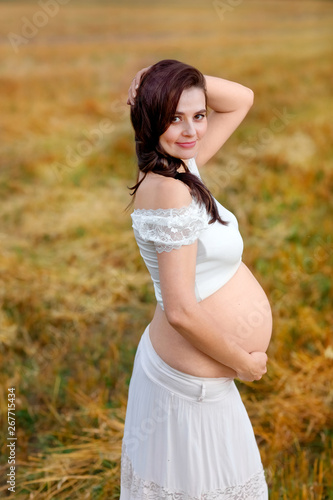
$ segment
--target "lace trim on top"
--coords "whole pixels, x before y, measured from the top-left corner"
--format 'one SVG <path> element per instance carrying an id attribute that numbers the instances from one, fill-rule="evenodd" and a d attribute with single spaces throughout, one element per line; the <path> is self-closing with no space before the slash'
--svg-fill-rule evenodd
<path id="1" fill-rule="evenodd" d="M 208 227 L 210 216 L 207 212 L 205 205 L 199 205 L 195 199 L 188 205 L 180 208 L 154 209 L 135 209 L 131 215 L 133 229 L 137 231 L 140 236 L 144 241 L 154 243 L 156 251 L 160 253 L 164 251 L 169 252 L 174 249 L 178 249 L 183 245 L 189 245 L 195 242 L 198 237 L 200 232 Z"/>
<path id="2" fill-rule="evenodd" d="M 124 445 L 121 458 L 121 487 L 129 491 L 131 500 L 226 500 L 252 500 L 260 498 L 264 494 L 267 489 L 264 470 L 262 469 L 253 475 L 243 484 L 207 492 L 203 492 L 199 497 L 190 495 L 183 491 L 172 491 L 159 485 L 154 482 L 142 479 L 134 470 L 131 462 L 125 450 Z"/>

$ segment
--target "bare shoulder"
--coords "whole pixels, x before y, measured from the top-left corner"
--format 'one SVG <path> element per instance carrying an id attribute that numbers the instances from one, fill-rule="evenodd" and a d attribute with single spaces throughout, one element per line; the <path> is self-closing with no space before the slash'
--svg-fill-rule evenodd
<path id="1" fill-rule="evenodd" d="M 181 181 L 170 177 L 166 177 L 159 175 L 148 175 L 141 184 L 136 194 L 134 205 L 135 210 L 136 209 L 181 208 L 190 204 L 192 200 L 189 187 Z"/>

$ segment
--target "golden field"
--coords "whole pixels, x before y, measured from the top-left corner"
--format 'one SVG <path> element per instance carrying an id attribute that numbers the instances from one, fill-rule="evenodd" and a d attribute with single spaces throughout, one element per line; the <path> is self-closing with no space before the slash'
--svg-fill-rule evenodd
<path id="1" fill-rule="evenodd" d="M 0 1 L 1 37 L 0 42 L 0 154 L 0 292 L 0 373 L 1 429 L 0 496 L 27 499 L 119 499 L 120 452 L 128 389 L 136 347 L 147 323 L 152 319 L 155 302 L 152 284 L 133 237 L 130 218 L 128 186 L 134 185 L 136 174 L 135 144 L 126 103 L 128 86 L 138 70 L 163 58 L 174 58 L 196 66 L 204 73 L 236 81 L 253 89 L 256 100 L 246 119 L 215 157 L 202 169 L 202 176 L 218 200 L 237 215 L 245 246 L 243 258 L 267 293 L 273 309 L 274 324 L 267 374 L 258 383 L 237 383 L 253 424 L 266 471 L 271 500 L 333 500 L 333 407 L 332 278 L 333 100 L 332 96 L 333 42 L 333 3 L 329 1 L 153 1 L 55 2 L 48 14 L 40 5 L 45 3 Z M 8 388 L 15 388 L 16 493 L 8 492 Z"/>

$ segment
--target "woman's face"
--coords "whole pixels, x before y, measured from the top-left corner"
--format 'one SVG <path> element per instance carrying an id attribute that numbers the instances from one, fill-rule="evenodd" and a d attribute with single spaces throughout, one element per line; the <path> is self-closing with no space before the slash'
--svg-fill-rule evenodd
<path id="1" fill-rule="evenodd" d="M 177 106 L 176 111 L 171 123 L 167 129 L 160 137 L 159 142 L 166 152 L 172 156 L 186 160 L 196 156 L 199 148 L 201 138 L 203 137 L 207 129 L 207 120 L 205 104 L 205 95 L 203 90 L 197 87 L 192 87 L 183 91 L 181 95 Z"/>

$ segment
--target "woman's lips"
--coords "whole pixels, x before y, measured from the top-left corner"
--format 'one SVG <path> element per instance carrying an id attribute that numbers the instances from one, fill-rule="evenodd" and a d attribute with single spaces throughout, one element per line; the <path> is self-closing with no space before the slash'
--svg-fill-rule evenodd
<path id="1" fill-rule="evenodd" d="M 193 141 L 191 142 L 179 143 L 175 143 L 181 147 L 186 148 L 191 148 L 195 146 L 196 142 L 197 141 Z"/>

